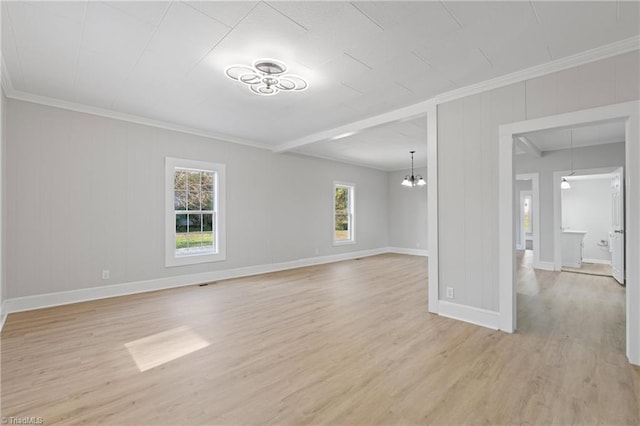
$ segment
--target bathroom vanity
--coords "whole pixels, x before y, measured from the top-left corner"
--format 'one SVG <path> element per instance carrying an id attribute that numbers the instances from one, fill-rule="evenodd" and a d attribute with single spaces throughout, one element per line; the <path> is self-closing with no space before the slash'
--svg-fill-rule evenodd
<path id="1" fill-rule="evenodd" d="M 562 230 L 562 266 L 566 267 L 579 268 L 583 267 L 582 266 L 583 241 L 587 231 L 575 230 L 567 230 Z"/>

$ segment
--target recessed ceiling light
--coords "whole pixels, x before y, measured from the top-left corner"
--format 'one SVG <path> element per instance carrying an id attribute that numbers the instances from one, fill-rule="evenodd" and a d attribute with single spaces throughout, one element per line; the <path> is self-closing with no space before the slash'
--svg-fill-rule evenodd
<path id="1" fill-rule="evenodd" d="M 252 92 L 259 95 L 268 96 L 274 95 L 282 91 L 301 91 L 308 88 L 308 82 L 299 76 L 291 74 L 285 74 L 287 70 L 287 66 L 284 62 L 273 59 L 265 59 L 254 60 L 252 66 L 242 65 L 234 65 L 230 66 L 225 70 L 225 74 L 231 79 L 246 84 Z"/>

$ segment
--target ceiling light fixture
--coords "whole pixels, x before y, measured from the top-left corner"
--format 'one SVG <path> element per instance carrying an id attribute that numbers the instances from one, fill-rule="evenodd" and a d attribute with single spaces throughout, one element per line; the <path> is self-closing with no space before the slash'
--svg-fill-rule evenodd
<path id="1" fill-rule="evenodd" d="M 246 84 L 253 93 L 265 96 L 271 96 L 283 91 L 302 91 L 307 89 L 309 85 L 302 77 L 292 74 L 285 74 L 287 70 L 287 66 L 284 62 L 273 59 L 265 59 L 254 60 L 252 66 L 242 65 L 231 65 L 225 70 L 225 74 L 231 79 Z"/>
<path id="2" fill-rule="evenodd" d="M 404 179 L 400 185 L 411 187 L 420 186 L 426 185 L 426 182 L 421 175 L 414 175 L 414 153 L 417 151 L 410 151 L 411 157 L 411 175 L 406 175 Z"/>

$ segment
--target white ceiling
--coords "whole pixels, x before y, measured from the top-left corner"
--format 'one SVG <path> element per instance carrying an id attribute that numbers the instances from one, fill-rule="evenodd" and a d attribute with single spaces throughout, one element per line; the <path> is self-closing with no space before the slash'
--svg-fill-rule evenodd
<path id="1" fill-rule="evenodd" d="M 410 151 L 416 151 L 414 158 L 415 167 L 427 167 L 427 120 L 425 115 L 408 120 L 395 122 L 380 126 L 369 128 L 354 134 L 306 145 L 296 149 L 295 152 L 356 164 L 360 164 L 379 169 L 389 171 L 407 169 L 411 167 L 411 158 Z"/>
<path id="2" fill-rule="evenodd" d="M 624 142 L 625 138 L 625 125 L 623 121 L 615 121 L 611 122 L 601 122 L 579 127 L 547 130 L 529 133 L 524 136 L 537 147 L 541 152 L 565 149 L 575 148 L 606 144 Z"/>
<path id="3" fill-rule="evenodd" d="M 565 179 L 569 181 L 581 181 L 598 180 L 602 180 L 614 178 L 615 174 L 613 173 L 590 173 L 592 174 L 587 174 L 568 176 L 564 176 Z"/>
<path id="4" fill-rule="evenodd" d="M 2 57 L 16 91 L 139 116 L 248 141 L 270 148 L 316 133 L 422 101 L 434 95 L 638 35 L 640 10 L 638 2 L 390 2 L 240 2 L 107 2 L 87 1 L 65 2 L 2 2 Z M 291 72 L 305 77 L 311 85 L 307 91 L 261 98 L 223 75 L 226 65 L 249 62 L 262 57 L 272 57 L 287 62 Z M 348 160 L 390 169 L 398 167 L 401 154 L 389 157 L 387 149 L 367 149 L 358 153 L 340 153 L 340 147 L 364 144 L 357 140 L 327 145 L 336 149 L 309 147 L 309 152 L 329 157 L 348 156 Z M 397 140 L 399 150 L 406 151 L 409 144 Z M 387 164 L 380 161 L 384 158 L 394 158 Z"/>

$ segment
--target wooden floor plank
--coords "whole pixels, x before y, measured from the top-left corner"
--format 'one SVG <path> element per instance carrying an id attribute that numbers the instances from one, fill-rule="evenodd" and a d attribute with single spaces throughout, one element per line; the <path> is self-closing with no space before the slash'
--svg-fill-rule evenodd
<path id="1" fill-rule="evenodd" d="M 427 260 L 422 257 L 390 254 L 219 282 L 205 287 L 196 286 L 108 299 L 9 315 L 1 336 L 2 416 L 42 416 L 46 424 L 508 424 L 640 424 L 640 371 L 627 363 L 624 346 L 624 290 L 612 278 L 561 272 L 533 271 L 529 254 L 518 254 L 518 333 L 505 334 L 427 313 Z"/>

